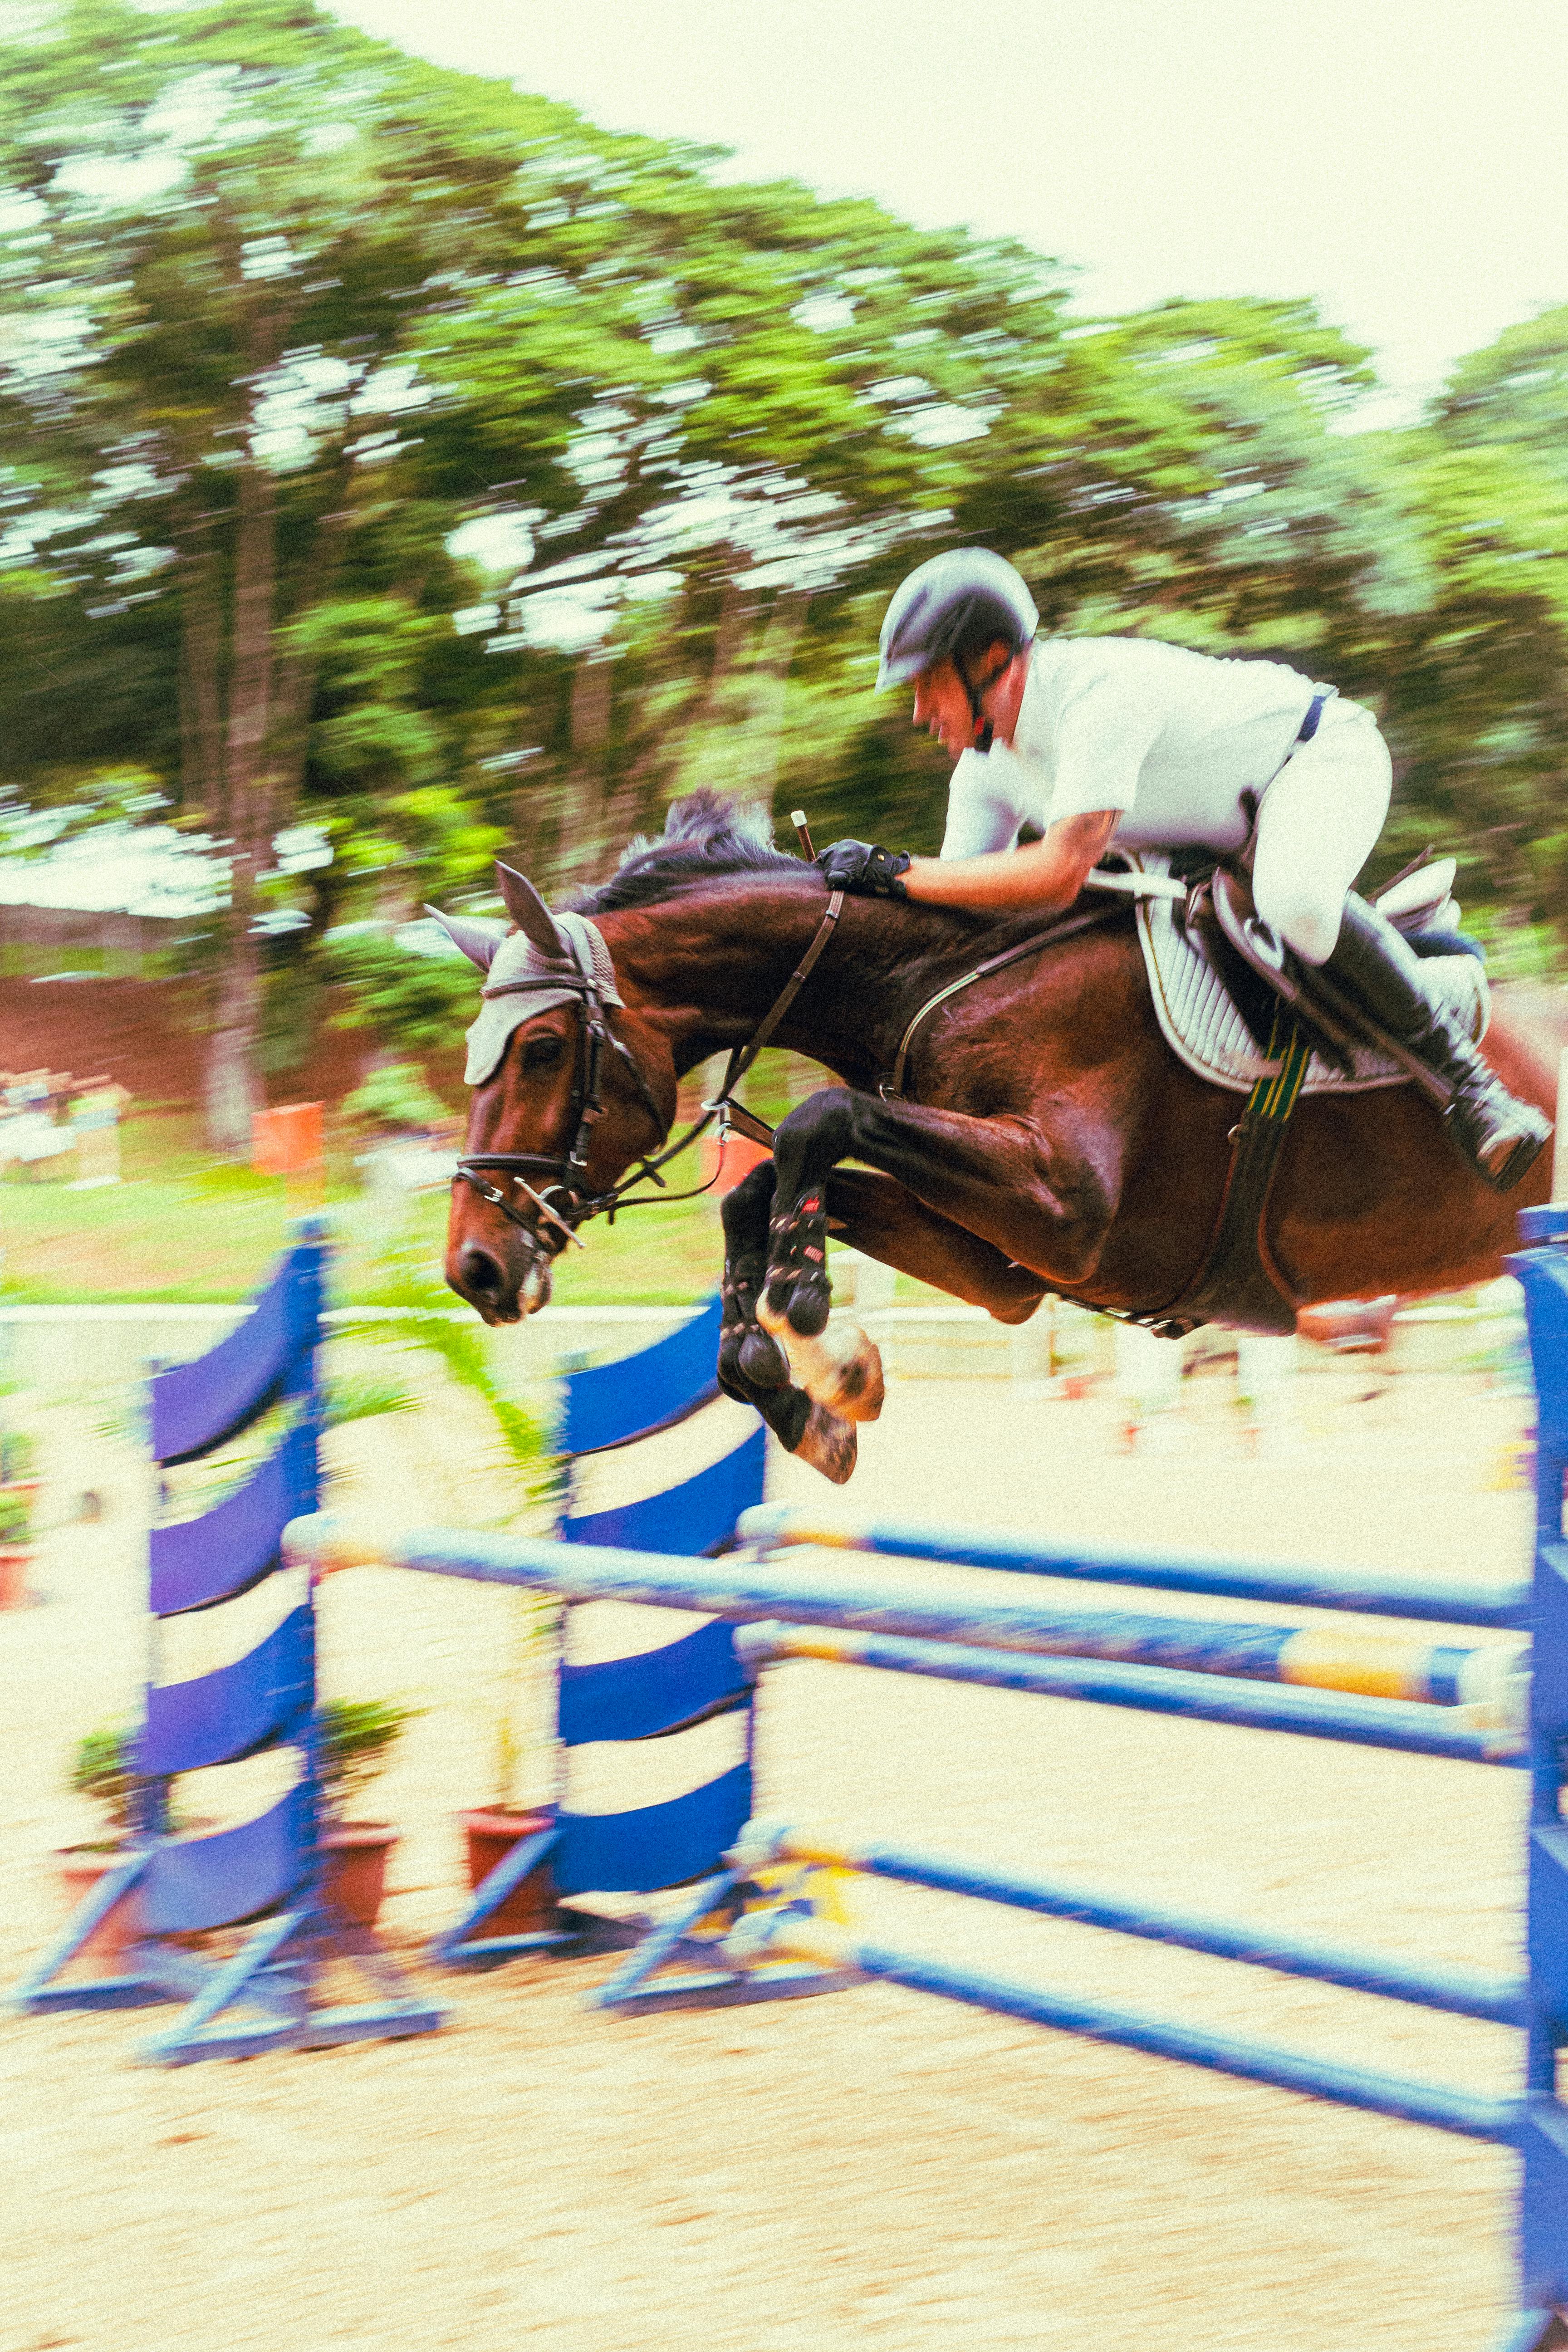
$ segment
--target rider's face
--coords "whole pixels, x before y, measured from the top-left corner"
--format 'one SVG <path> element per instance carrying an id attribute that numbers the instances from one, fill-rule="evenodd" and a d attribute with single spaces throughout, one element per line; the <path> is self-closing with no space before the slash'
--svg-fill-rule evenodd
<path id="1" fill-rule="evenodd" d="M 915 683 L 913 715 L 915 725 L 924 725 L 954 760 L 974 742 L 975 726 L 969 695 L 952 660 L 944 659 L 919 676 Z"/>

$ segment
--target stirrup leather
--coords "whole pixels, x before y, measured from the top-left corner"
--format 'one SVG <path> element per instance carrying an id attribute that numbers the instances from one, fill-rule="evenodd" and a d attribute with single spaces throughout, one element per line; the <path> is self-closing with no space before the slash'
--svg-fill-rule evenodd
<path id="1" fill-rule="evenodd" d="M 1286 1004 L 1300 1010 L 1305 1019 L 1347 1053 L 1369 1043 L 1397 1063 L 1408 1077 L 1446 1114 L 1455 1094 L 1451 1082 L 1377 1023 L 1321 972 L 1300 964 L 1272 928 L 1259 919 L 1243 885 L 1228 869 L 1217 868 L 1212 879 L 1212 901 L 1220 929 L 1233 949 Z"/>

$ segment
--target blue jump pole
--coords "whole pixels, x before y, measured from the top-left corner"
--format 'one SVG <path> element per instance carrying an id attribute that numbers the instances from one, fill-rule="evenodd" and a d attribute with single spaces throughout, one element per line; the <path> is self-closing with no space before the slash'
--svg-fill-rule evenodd
<path id="1" fill-rule="evenodd" d="M 1387 1956 L 1355 1950 L 1113 1896 L 1105 1892 L 1041 1876 L 1007 1874 L 948 1857 L 900 1847 L 851 1845 L 789 1827 L 765 1836 L 766 1858 L 808 1864 L 977 1899 L 1215 1956 L 1279 1972 L 1489 2022 L 1518 2026 L 1527 2020 L 1527 1982 L 1459 1967 L 1423 1969 Z"/>
<path id="2" fill-rule="evenodd" d="M 1521 1652 L 1501 1644 L 1475 1649 L 1364 1633 L 1358 1626 L 1270 1624 L 1105 1612 L 1063 1612 L 1049 1654 L 1180 1671 L 1191 1675 L 1343 1692 L 1442 1706 L 1497 1703 L 1508 1678 L 1522 1664 Z M 789 1654 L 815 1654 L 799 1643 Z M 871 1663 L 856 1652 L 855 1663 Z"/>
<path id="3" fill-rule="evenodd" d="M 1175 1548 L 1120 1552 L 1085 1540 L 1066 1544 L 995 1533 L 978 1535 L 942 1523 L 873 1518 L 788 1504 L 764 1504 L 742 1513 L 736 1533 L 743 1542 L 763 1548 L 791 1546 L 822 1547 L 1009 1572 L 1251 1600 L 1477 1627 L 1522 1629 L 1530 1622 L 1531 1594 L 1528 1583 L 1500 1585 L 1471 1579 L 1416 1580 L 1306 1566 L 1230 1561 Z"/>
<path id="4" fill-rule="evenodd" d="M 837 1630 L 762 1624 L 741 1638 L 743 1653 L 759 1666 L 771 1661 L 803 1659 L 848 1664 L 1260 1729 L 1285 1732 L 1467 1762 L 1525 1767 L 1529 1759 L 1518 1730 L 1502 1717 L 1482 1728 L 1455 1722 L 1452 1711 L 1419 1704 L 1280 1687 L 1236 1686 L 1216 1675 L 1055 1654 L 1020 1656 L 1010 1651 Z"/>
<path id="5" fill-rule="evenodd" d="M 1282 1688 L 1268 1693 L 1228 1687 L 1220 1676 L 1061 1654 L 1065 1628 L 1081 1621 L 1048 1603 L 942 1601 L 900 1581 L 868 1576 L 856 1589 L 815 1570 L 735 1556 L 711 1561 L 530 1538 L 418 1529 L 395 1543 L 364 1542 L 327 1514 L 293 1521 L 285 1537 L 286 1555 L 321 1573 L 368 1561 L 469 1580 L 551 1591 L 571 1602 L 601 1600 L 689 1611 L 746 1624 L 776 1620 L 814 1629 L 837 1627 L 857 1637 L 853 1660 L 954 1679 L 1002 1682 L 1047 1694 L 1482 1763 L 1514 1761 L 1507 1738 L 1445 1722 L 1447 1710 L 1416 1704 Z M 1003 1675 L 997 1651 L 1037 1661 L 1029 1675 Z M 875 1659 L 866 1636 L 895 1636 Z M 909 1639 L 922 1645 L 922 1654 L 909 1652 Z M 949 1644 L 971 1654 L 953 1660 Z"/>
<path id="6" fill-rule="evenodd" d="M 1211 2032 L 1090 2000 L 1060 1994 L 1010 1978 L 956 1967 L 932 1958 L 897 1951 L 858 1937 L 831 1921 L 784 1911 L 759 1919 L 754 1935 L 728 1939 L 749 1960 L 763 1951 L 780 1950 L 831 1969 L 847 1969 L 1089 2038 L 1483 2140 L 1517 2145 L 1521 2117 L 1520 2102 L 1476 2096 L 1446 2085 L 1336 2064 L 1238 2036 Z"/>

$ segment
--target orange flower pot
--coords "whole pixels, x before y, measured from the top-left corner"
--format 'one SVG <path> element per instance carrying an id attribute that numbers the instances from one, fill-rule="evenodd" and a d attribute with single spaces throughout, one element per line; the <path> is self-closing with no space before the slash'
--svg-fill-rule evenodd
<path id="1" fill-rule="evenodd" d="M 0 1611 L 17 1609 L 26 1606 L 29 1598 L 28 1577 L 34 1556 L 32 1547 L 0 1546 Z"/>
<path id="2" fill-rule="evenodd" d="M 461 1813 L 457 1817 L 465 1832 L 468 1885 L 475 1890 L 520 1841 L 550 1828 L 551 1815 L 541 1812 L 513 1812 L 477 1808 Z M 557 1926 L 557 1896 L 547 1860 L 509 1894 L 477 1932 L 480 1937 L 529 1934 L 547 1931 Z"/>
<path id="3" fill-rule="evenodd" d="M 343 1823 L 326 1829 L 321 1836 L 326 1857 L 322 1885 L 325 1897 L 346 1921 L 368 1928 L 375 1925 L 385 1893 L 385 1880 L 389 1853 L 398 1841 L 398 1832 L 385 1823 Z"/>
<path id="4" fill-rule="evenodd" d="M 133 1887 L 117 1902 L 84 1941 L 74 1957 L 93 1977 L 112 1978 L 131 1972 L 130 1952 L 142 1934 L 140 1892 Z M 82 1845 L 57 1850 L 57 1858 L 68 1915 L 73 1913 L 110 1871 L 118 1868 L 126 1857 L 121 1853 Z"/>
<path id="5" fill-rule="evenodd" d="M 752 1169 L 773 1156 L 767 1148 L 737 1132 L 731 1132 L 725 1141 L 721 1154 L 718 1138 L 711 1132 L 702 1138 L 700 1145 L 701 1181 L 711 1186 L 716 1198 L 732 1191 Z"/>

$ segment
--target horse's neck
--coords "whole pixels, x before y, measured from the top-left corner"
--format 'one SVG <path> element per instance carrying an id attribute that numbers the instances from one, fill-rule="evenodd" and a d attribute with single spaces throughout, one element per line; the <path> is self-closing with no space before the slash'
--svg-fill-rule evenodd
<path id="1" fill-rule="evenodd" d="M 826 909 L 823 898 L 797 887 L 757 886 L 728 891 L 706 891 L 599 919 L 629 1006 L 655 1014 L 666 1028 L 680 1075 L 713 1054 L 747 1043 L 777 999 L 816 937 Z M 910 930 L 927 929 L 922 910 L 851 899 L 773 1041 L 853 1077 L 881 1065 L 885 1031 L 925 960 Z"/>

